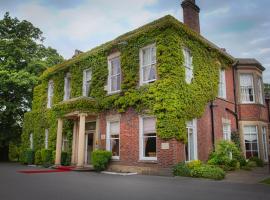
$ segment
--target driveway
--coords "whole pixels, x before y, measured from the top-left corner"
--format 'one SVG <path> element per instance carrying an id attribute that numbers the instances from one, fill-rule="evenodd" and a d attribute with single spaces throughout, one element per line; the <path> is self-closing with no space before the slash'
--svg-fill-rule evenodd
<path id="1" fill-rule="evenodd" d="M 187 178 L 180 178 L 136 175 L 132 176 L 123 176 L 103 174 L 92 172 L 65 172 L 53 173 L 27 174 L 17 173 L 18 170 L 31 169 L 30 167 L 24 166 L 18 164 L 4 163 L 0 163 L 0 199 L 3 200 L 115 200 L 140 200 L 144 199 L 151 200 L 169 200 L 178 199 L 189 200 L 193 199 L 204 200 L 220 200 L 224 199 L 229 200 L 257 200 L 270 199 L 270 186 L 261 184 L 249 184 L 235 183 L 223 181 L 215 181 Z"/>

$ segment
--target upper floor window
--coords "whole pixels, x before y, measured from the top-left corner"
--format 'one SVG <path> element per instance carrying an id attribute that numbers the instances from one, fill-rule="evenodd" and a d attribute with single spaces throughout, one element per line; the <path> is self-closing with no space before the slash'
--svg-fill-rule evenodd
<path id="1" fill-rule="evenodd" d="M 263 96 L 263 91 L 262 93 L 263 89 L 262 78 L 258 78 L 257 82 L 258 92 L 258 100 L 260 104 L 263 104 L 264 103 Z"/>
<path id="2" fill-rule="evenodd" d="M 254 93 L 253 76 L 252 74 L 240 74 L 240 89 L 241 99 L 241 103 L 253 103 L 255 102 Z"/>
<path id="3" fill-rule="evenodd" d="M 47 108 L 51 108 L 52 107 L 53 93 L 54 86 L 53 85 L 53 81 L 51 81 L 53 80 L 49 81 L 48 86 L 48 91 L 47 104 Z"/>
<path id="4" fill-rule="evenodd" d="M 139 121 L 140 131 L 139 141 L 140 149 L 139 148 L 140 155 L 140 160 L 157 160 L 157 148 L 156 150 L 157 143 L 156 124 L 156 119 L 152 117 L 140 117 Z"/>
<path id="5" fill-rule="evenodd" d="M 45 129 L 45 137 L 44 141 L 45 145 L 45 149 L 48 149 L 48 144 L 49 134 L 49 130 L 47 129 Z"/>
<path id="6" fill-rule="evenodd" d="M 64 100 L 66 100 L 70 99 L 71 84 L 71 77 L 70 73 L 67 73 L 65 77 L 64 90 Z"/>
<path id="7" fill-rule="evenodd" d="M 120 91 L 121 89 L 121 67 L 120 58 L 120 54 L 115 54 L 115 56 L 112 56 L 108 58 L 108 65 L 109 69 L 108 80 L 108 93 L 115 93 Z"/>
<path id="8" fill-rule="evenodd" d="M 226 81 L 225 74 L 225 70 L 220 70 L 219 81 L 219 90 L 218 97 L 225 99 L 226 99 Z"/>
<path id="9" fill-rule="evenodd" d="M 90 87 L 92 76 L 92 71 L 89 69 L 87 69 L 83 71 L 83 96 L 87 96 L 85 97 L 89 96 Z"/>
<path id="10" fill-rule="evenodd" d="M 153 45 L 150 45 L 141 49 L 140 52 L 140 85 L 146 84 L 147 83 L 154 82 L 156 79 L 156 48 L 155 44 L 151 44 Z"/>
<path id="11" fill-rule="evenodd" d="M 192 62 L 193 58 L 191 54 L 191 51 L 189 49 L 185 48 L 183 50 L 184 58 L 185 74 L 185 79 L 187 83 L 191 83 L 191 82 L 193 78 L 193 67 Z"/>

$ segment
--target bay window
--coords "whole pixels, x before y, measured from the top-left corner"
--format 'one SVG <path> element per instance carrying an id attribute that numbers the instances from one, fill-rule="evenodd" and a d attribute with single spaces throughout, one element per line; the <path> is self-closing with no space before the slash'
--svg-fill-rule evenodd
<path id="1" fill-rule="evenodd" d="M 156 48 L 155 44 L 142 48 L 140 51 L 140 85 L 146 84 L 147 83 L 154 82 L 156 79 Z"/>
<path id="2" fill-rule="evenodd" d="M 244 103 L 253 103 L 255 102 L 254 93 L 253 76 L 252 74 L 240 74 L 240 86 L 241 102 Z"/>
<path id="3" fill-rule="evenodd" d="M 258 140 L 258 135 L 257 126 L 244 126 L 244 139 L 245 145 L 246 157 L 247 159 L 251 157 L 259 157 Z"/>
<path id="4" fill-rule="evenodd" d="M 258 94 L 258 100 L 260 104 L 264 104 L 263 94 L 262 90 L 263 92 L 263 89 L 262 78 L 258 78 L 257 82 Z"/>

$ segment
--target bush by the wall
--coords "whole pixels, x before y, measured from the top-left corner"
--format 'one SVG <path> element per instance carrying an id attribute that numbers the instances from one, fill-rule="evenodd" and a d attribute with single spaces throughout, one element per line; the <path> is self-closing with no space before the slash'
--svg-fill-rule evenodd
<path id="1" fill-rule="evenodd" d="M 19 161 L 20 155 L 20 149 L 17 144 L 11 143 L 9 145 L 9 160 L 12 161 Z"/>
<path id="2" fill-rule="evenodd" d="M 189 163 L 182 162 L 176 165 L 173 169 L 173 174 L 177 176 L 195 177 L 198 178 L 207 178 L 211 179 L 218 180 L 224 179 L 225 175 L 225 171 L 218 167 L 205 164 L 202 164 L 201 161 L 194 160 L 196 161 L 187 162 Z"/>
<path id="3" fill-rule="evenodd" d="M 189 167 L 187 166 L 185 162 L 182 162 L 180 163 L 175 166 L 174 166 L 173 170 L 173 174 L 176 176 L 180 176 L 189 177 L 191 176 L 191 171 Z"/>
<path id="4" fill-rule="evenodd" d="M 91 157 L 91 161 L 95 170 L 97 171 L 101 171 L 106 169 L 112 156 L 112 153 L 110 151 L 100 150 L 96 150 L 92 152 Z"/>
<path id="5" fill-rule="evenodd" d="M 52 150 L 46 149 L 42 149 L 41 151 L 42 165 L 46 167 L 49 167 L 52 163 Z"/>
<path id="6" fill-rule="evenodd" d="M 41 152 L 42 151 L 38 150 L 35 152 L 35 164 L 38 165 L 42 165 L 42 161 Z"/>
<path id="7" fill-rule="evenodd" d="M 61 155 L 61 165 L 65 166 L 69 166 L 71 162 L 71 156 L 69 152 L 62 152 Z"/>
<path id="8" fill-rule="evenodd" d="M 265 166 L 264 165 L 264 164 L 263 160 L 257 157 L 252 157 L 247 160 L 252 161 L 254 161 L 256 164 L 256 166 L 261 167 Z"/>
<path id="9" fill-rule="evenodd" d="M 31 149 L 26 149 L 28 150 L 23 151 L 21 155 L 22 158 L 21 161 L 23 164 L 27 164 L 29 165 L 34 164 L 35 151 Z"/>

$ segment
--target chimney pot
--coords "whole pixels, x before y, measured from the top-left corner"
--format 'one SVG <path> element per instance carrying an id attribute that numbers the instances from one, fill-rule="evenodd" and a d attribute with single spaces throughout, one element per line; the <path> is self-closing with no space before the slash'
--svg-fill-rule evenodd
<path id="1" fill-rule="evenodd" d="M 196 5 L 196 1 L 194 0 L 184 0 L 181 5 L 183 9 L 184 24 L 185 24 L 198 33 L 200 33 L 200 23 L 199 16 L 200 8 Z"/>

